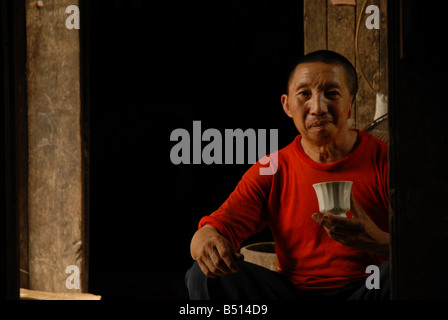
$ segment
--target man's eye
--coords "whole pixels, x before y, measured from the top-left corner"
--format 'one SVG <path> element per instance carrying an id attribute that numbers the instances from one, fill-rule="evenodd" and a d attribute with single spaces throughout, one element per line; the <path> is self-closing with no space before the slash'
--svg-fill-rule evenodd
<path id="1" fill-rule="evenodd" d="M 308 91 L 301 91 L 297 93 L 299 94 L 298 95 L 302 97 L 308 97 L 312 94 Z"/>
<path id="2" fill-rule="evenodd" d="M 338 96 L 339 96 L 339 92 L 337 91 L 330 91 L 326 93 L 326 96 L 330 98 L 334 98 Z"/>

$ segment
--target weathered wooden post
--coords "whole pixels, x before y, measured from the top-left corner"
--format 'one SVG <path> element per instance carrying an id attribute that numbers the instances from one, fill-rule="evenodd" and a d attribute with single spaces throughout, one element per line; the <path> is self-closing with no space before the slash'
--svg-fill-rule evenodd
<path id="1" fill-rule="evenodd" d="M 78 0 L 53 0 L 37 1 L 27 0 L 26 9 L 28 105 L 29 153 L 28 225 L 29 239 L 29 289 L 53 292 L 69 292 L 78 293 L 87 291 L 85 224 L 83 205 L 83 188 L 81 122 L 80 72 L 80 52 L 79 29 L 66 27 L 66 21 L 70 14 L 65 12 L 68 6 L 78 4 Z M 80 289 L 66 287 L 66 279 L 71 275 L 66 273 L 66 268 L 71 265 L 80 268 Z"/>

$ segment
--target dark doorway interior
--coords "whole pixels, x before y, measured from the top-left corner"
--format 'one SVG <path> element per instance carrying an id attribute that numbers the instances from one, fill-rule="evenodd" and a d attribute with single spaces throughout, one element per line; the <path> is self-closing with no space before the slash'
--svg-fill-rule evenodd
<path id="1" fill-rule="evenodd" d="M 279 148 L 288 144 L 298 132 L 283 112 L 280 102 L 288 66 L 303 53 L 303 22 L 302 1 L 285 0 L 206 2 L 118 0 L 114 1 L 95 0 L 89 2 L 88 31 L 90 114 L 90 292 L 102 295 L 103 299 L 182 299 L 187 297 L 183 275 L 193 262 L 189 253 L 189 242 L 201 217 L 211 213 L 225 200 L 249 165 L 173 165 L 170 160 L 170 150 L 175 143 L 169 140 L 173 129 L 184 128 L 191 133 L 194 119 L 202 122 L 202 129 L 215 128 L 222 132 L 226 129 L 279 129 Z M 270 234 L 265 232 L 249 241 L 269 240 Z"/>
<path id="2" fill-rule="evenodd" d="M 0 300 L 12 300 L 19 299 L 20 286 L 26 283 L 19 273 L 19 268 L 28 261 L 21 256 L 27 240 L 25 233 L 20 234 L 19 229 L 20 222 L 27 214 L 28 144 L 27 140 L 26 63 L 25 3 L 20 1 L 15 2 L 2 0 L 0 4 L 0 129 Z"/>
<path id="3" fill-rule="evenodd" d="M 446 13 L 434 5 L 424 4 L 417 0 L 389 1 L 390 41 L 390 113 L 390 132 L 391 136 L 390 155 L 391 206 L 393 213 L 391 227 L 391 283 L 393 299 L 447 299 L 448 277 L 446 271 L 448 267 L 448 215 L 444 199 L 448 193 L 448 167 L 446 161 L 448 146 L 448 129 L 446 122 L 448 111 L 446 100 L 448 66 L 446 62 L 446 46 L 442 39 L 446 33 Z"/>

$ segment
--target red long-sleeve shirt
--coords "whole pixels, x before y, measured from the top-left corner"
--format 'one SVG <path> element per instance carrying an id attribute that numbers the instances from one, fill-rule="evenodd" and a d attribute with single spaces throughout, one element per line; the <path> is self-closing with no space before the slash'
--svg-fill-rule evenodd
<path id="1" fill-rule="evenodd" d="M 272 175 L 259 175 L 259 169 L 261 164 L 257 162 L 244 175 L 235 189 L 221 207 L 210 215 L 202 218 L 199 224 L 199 228 L 207 224 L 212 225 L 238 249 L 243 240 L 269 226 L 274 238 L 280 272 L 287 276 L 299 289 L 306 290 L 338 288 L 362 280 L 366 277 L 365 270 L 368 265 L 379 265 L 387 260 L 378 256 L 349 248 L 330 238 L 322 227 L 311 218 L 312 213 L 319 212 L 317 197 L 312 185 L 319 182 L 345 180 L 353 181 L 353 193 L 359 204 L 381 230 L 388 232 L 389 211 L 388 192 L 388 148 L 387 144 L 360 130 L 356 130 L 358 134 L 358 140 L 354 150 L 342 159 L 330 164 L 321 164 L 314 161 L 305 154 L 300 142 L 301 136 L 297 136 L 292 143 L 277 152 L 277 172 Z M 271 156 L 271 162 L 276 158 Z"/>

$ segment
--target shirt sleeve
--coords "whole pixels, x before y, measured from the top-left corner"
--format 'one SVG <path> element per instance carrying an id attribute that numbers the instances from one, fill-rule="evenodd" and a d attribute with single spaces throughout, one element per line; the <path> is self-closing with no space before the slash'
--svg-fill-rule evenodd
<path id="1" fill-rule="evenodd" d="M 272 183 L 273 175 L 260 175 L 260 164 L 257 162 L 245 173 L 235 189 L 221 207 L 210 215 L 202 218 L 199 223 L 199 229 L 206 225 L 210 225 L 214 227 L 225 237 L 232 243 L 236 250 L 238 250 L 242 242 L 249 237 L 265 228 L 267 224 L 267 205 Z"/>

